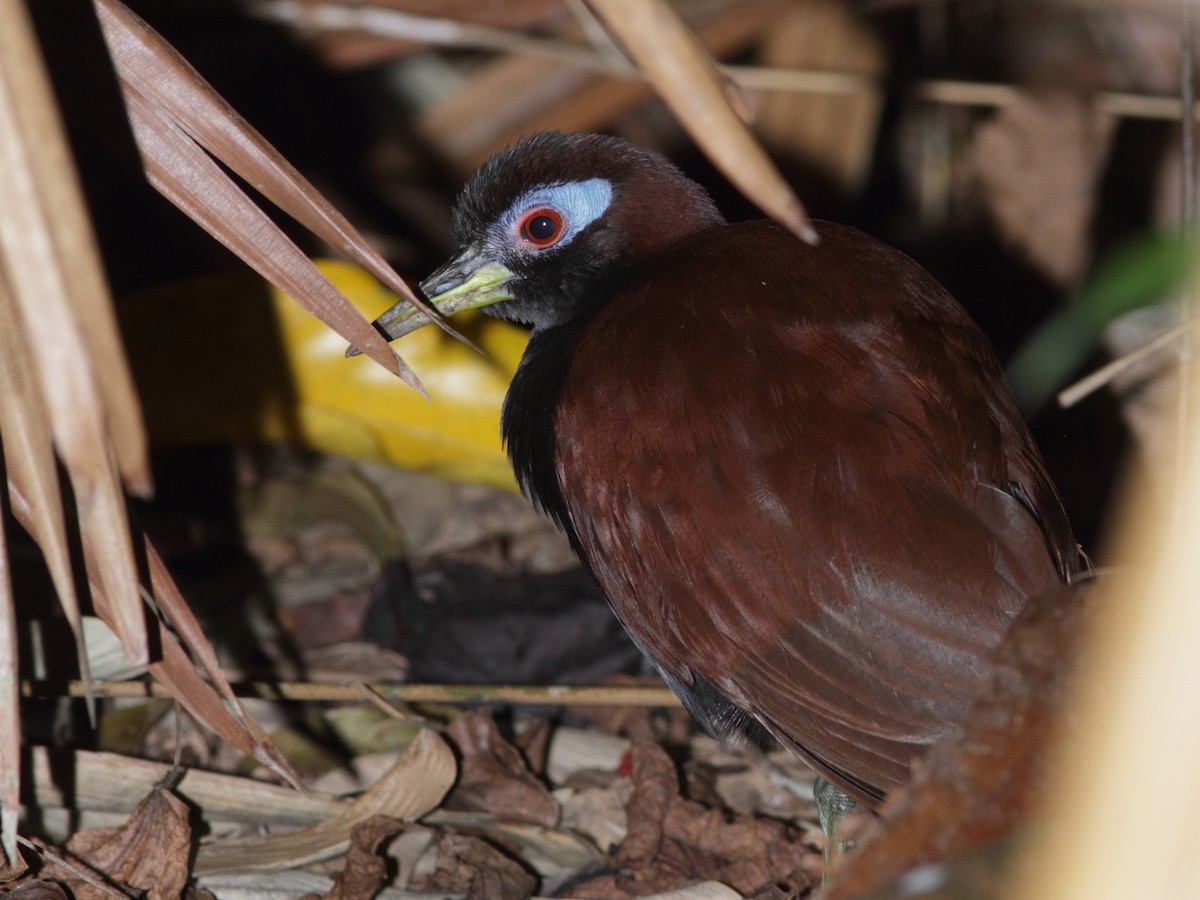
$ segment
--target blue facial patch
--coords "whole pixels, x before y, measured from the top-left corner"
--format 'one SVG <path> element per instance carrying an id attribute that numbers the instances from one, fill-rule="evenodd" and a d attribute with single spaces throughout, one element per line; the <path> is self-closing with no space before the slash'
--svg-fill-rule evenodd
<path id="1" fill-rule="evenodd" d="M 516 224 L 529 212 L 540 207 L 550 207 L 556 210 L 564 217 L 564 236 L 553 244 L 554 249 L 566 246 L 581 231 L 605 213 L 611 202 L 613 190 L 609 181 L 602 178 L 593 178 L 584 181 L 570 182 L 539 186 L 523 194 L 499 217 L 491 235 L 492 239 L 501 241 L 506 246 L 512 246 L 512 237 Z"/>

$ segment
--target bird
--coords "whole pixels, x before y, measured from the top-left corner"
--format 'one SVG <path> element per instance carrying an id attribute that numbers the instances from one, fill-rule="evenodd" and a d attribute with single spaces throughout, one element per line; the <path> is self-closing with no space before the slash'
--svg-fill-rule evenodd
<path id="1" fill-rule="evenodd" d="M 492 156 L 471 176 L 453 207 L 452 229 L 461 249 L 419 286 L 432 304 L 446 316 L 471 308 L 530 327 L 529 341 L 502 405 L 501 430 L 518 484 L 529 500 L 562 529 L 631 638 L 709 735 L 731 741 L 768 733 L 808 762 L 837 794 L 876 810 L 931 745 L 950 734 L 967 709 L 981 666 L 1027 600 L 1078 578 L 1085 565 L 1061 500 L 1028 429 L 1006 391 L 1001 365 L 981 330 L 945 288 L 905 254 L 847 225 L 815 221 L 819 242 L 811 246 L 771 220 L 727 222 L 705 189 L 661 155 L 614 136 L 544 132 L 523 138 Z M 376 319 L 376 327 L 392 340 L 430 321 L 403 300 Z"/>

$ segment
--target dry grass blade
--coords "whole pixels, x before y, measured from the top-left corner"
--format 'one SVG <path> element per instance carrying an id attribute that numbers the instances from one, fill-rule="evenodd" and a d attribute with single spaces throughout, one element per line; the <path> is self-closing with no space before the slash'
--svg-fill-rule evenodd
<path id="1" fill-rule="evenodd" d="M 131 660 L 147 659 L 145 625 L 123 496 L 112 458 L 109 428 L 118 421 L 140 435 L 123 439 L 134 487 L 148 487 L 140 419 L 113 417 L 98 370 L 126 365 L 116 342 L 110 302 L 103 285 L 78 186 L 30 26 L 20 4 L 0 3 L 0 257 L 24 328 L 21 337 L 30 352 L 49 416 L 50 430 L 75 492 L 82 527 L 94 529 L 98 537 L 99 578 L 113 598 L 113 626 Z M 88 329 L 106 318 L 112 344 L 98 353 Z M 111 386 L 122 380 L 128 389 L 128 374 L 114 382 L 111 371 L 103 380 Z M 131 391 L 120 405 L 134 402 Z"/>
<path id="2" fill-rule="evenodd" d="M 173 630 L 219 691 L 233 703 L 237 704 L 236 697 L 221 668 L 215 652 L 205 636 L 195 616 L 151 542 L 147 539 L 145 545 L 148 569 L 154 600 Z M 241 713 L 240 704 L 236 712 Z"/>
<path id="3" fill-rule="evenodd" d="M 90 567 L 94 578 L 110 598 L 105 621 L 121 640 L 122 647 L 132 662 L 142 664 L 150 660 L 146 636 L 146 611 L 141 596 L 137 571 L 133 559 L 132 538 L 128 521 L 125 496 L 115 478 L 105 478 L 90 486 L 87 494 L 81 496 L 77 486 L 76 491 L 80 532 L 91 536 L 95 563 Z"/>
<path id="4" fill-rule="evenodd" d="M 175 639 L 165 629 L 161 632 L 162 642 L 162 660 L 148 665 L 149 673 L 168 689 L 172 697 L 215 734 L 266 766 L 299 790 L 303 790 L 299 778 L 256 721 L 240 710 L 236 716 L 209 683 L 203 680 L 190 659 Z"/>
<path id="5" fill-rule="evenodd" d="M 127 87 L 124 96 L 134 134 L 149 181 L 169 200 L 262 275 L 344 337 L 417 390 L 425 393 L 416 377 L 372 327 L 300 250 L 199 146 L 137 91 Z"/>
<path id="6" fill-rule="evenodd" d="M 452 334 L 456 334 L 430 306 L 420 299 L 367 241 L 280 153 L 248 125 L 162 37 L 117 0 L 94 0 L 101 25 L 124 93 L 135 92 L 204 148 L 304 226 L 370 272 Z M 373 338 L 361 337 L 355 344 L 381 362 L 391 358 L 384 339 L 372 330 Z M 318 307 L 325 303 L 318 298 L 311 302 Z M 348 339 L 347 331 L 337 328 Z"/>
<path id="7" fill-rule="evenodd" d="M 723 78 L 715 63 L 677 14 L 663 0 L 586 0 L 625 49 L 689 133 L 723 173 L 755 203 L 806 242 L 816 243 L 816 234 L 802 204 L 731 105 Z"/>
<path id="8" fill-rule="evenodd" d="M 38 524 L 40 547 L 59 599 L 75 637 L 79 664 L 85 681 L 90 681 L 80 613 L 68 546 L 62 496 L 45 408 L 37 381 L 32 376 L 32 362 L 22 338 L 23 332 L 13 299 L 0 269 L 0 434 L 4 435 L 3 448 L 6 471 L 23 486 Z"/>
<path id="9" fill-rule="evenodd" d="M 295 786 L 300 787 L 297 776 L 257 721 L 245 712 L 220 668 L 215 654 L 166 568 L 148 539 L 145 546 L 153 595 L 183 642 L 183 647 L 166 628 L 160 628 L 163 658 L 148 667 L 151 675 L 169 688 L 172 695 L 213 731 L 265 765 Z M 196 657 L 212 683 L 204 681 L 184 646 Z"/>
<path id="10" fill-rule="evenodd" d="M 246 714 L 232 687 L 222 671 L 213 648 L 204 635 L 194 615 L 152 544 L 146 540 L 147 561 L 154 598 L 183 644 L 207 675 L 211 683 L 206 688 L 214 687 L 227 701 L 224 707 L 240 724 L 242 729 L 254 743 L 253 756 L 295 784 L 293 774 L 257 721 Z M 190 682 L 198 679 L 190 660 L 186 660 L 187 672 L 175 674 L 173 669 L 167 673 L 177 683 L 183 676 Z M 163 662 L 174 664 L 173 657 Z M 151 674 L 158 674 L 152 666 Z M 205 695 L 211 694 L 211 690 L 206 690 Z"/>
<path id="11" fill-rule="evenodd" d="M 16 843 L 16 833 L 20 800 L 20 738 L 19 687 L 15 678 L 4 676 L 18 671 L 15 611 L 8 567 L 8 556 L 3 517 L 0 515 L 0 847 L 10 867 L 16 868 L 19 864 Z"/>

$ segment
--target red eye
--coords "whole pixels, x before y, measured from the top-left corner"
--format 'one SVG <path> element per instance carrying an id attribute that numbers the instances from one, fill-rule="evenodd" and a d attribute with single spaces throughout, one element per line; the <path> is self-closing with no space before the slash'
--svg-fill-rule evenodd
<path id="1" fill-rule="evenodd" d="M 525 215 L 521 221 L 518 230 L 518 234 L 522 240 L 539 248 L 549 247 L 559 240 L 563 232 L 563 216 L 556 210 L 549 207 L 540 207 L 532 210 Z"/>

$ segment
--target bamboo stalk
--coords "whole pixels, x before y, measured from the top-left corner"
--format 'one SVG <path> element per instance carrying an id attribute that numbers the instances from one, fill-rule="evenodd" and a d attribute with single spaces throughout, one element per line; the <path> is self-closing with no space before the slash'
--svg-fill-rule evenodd
<path id="1" fill-rule="evenodd" d="M 327 683 L 254 681 L 231 684 L 238 697 L 289 701 L 364 702 L 363 687 L 388 701 L 460 704 L 495 703 L 511 703 L 542 705 L 668 707 L 679 706 L 679 701 L 670 689 L 656 686 L 492 685 L 377 683 L 365 685 L 358 682 Z M 155 682 L 129 681 L 125 682 L 98 682 L 92 686 L 97 697 L 145 698 L 169 698 L 173 695 L 166 687 Z M 81 680 L 64 682 L 22 681 L 22 694 L 26 697 L 84 697 L 86 686 Z"/>

